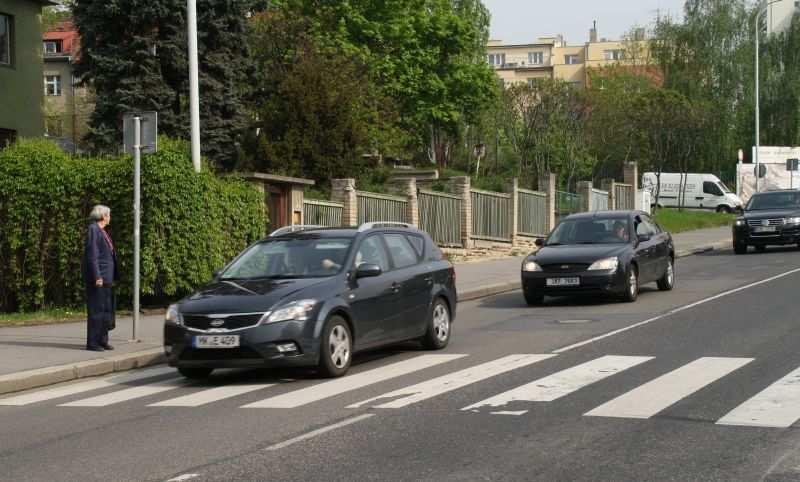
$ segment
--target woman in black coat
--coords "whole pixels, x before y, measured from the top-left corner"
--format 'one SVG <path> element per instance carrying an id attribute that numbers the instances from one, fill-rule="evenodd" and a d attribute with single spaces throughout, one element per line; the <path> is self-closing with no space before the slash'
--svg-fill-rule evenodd
<path id="1" fill-rule="evenodd" d="M 114 350 L 108 340 L 108 332 L 115 324 L 115 297 L 113 291 L 113 282 L 118 279 L 116 252 L 111 238 L 105 230 L 111 219 L 111 212 L 107 206 L 97 205 L 92 210 L 90 217 L 93 222 L 89 225 L 86 238 L 83 262 L 83 276 L 87 293 L 87 350 L 94 351 Z"/>

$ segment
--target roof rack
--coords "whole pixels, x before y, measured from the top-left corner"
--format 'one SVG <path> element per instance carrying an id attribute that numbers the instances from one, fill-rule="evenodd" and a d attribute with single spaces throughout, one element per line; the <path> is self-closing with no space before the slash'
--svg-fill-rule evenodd
<path id="1" fill-rule="evenodd" d="M 301 231 L 326 228 L 325 226 L 317 225 L 294 225 L 290 226 L 286 226 L 278 229 L 272 232 L 268 237 L 274 237 Z"/>
<path id="2" fill-rule="evenodd" d="M 358 232 L 362 232 L 377 228 L 385 227 L 390 228 L 397 228 L 414 229 L 418 229 L 415 225 L 408 223 L 399 222 L 383 221 L 379 221 L 375 222 L 371 222 L 365 223 L 359 226 Z"/>

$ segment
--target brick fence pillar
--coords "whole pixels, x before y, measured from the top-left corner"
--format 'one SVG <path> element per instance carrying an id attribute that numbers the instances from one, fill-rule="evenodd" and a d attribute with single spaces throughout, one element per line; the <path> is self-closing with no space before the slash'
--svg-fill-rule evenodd
<path id="1" fill-rule="evenodd" d="M 332 188 L 331 197 L 332 201 L 343 204 L 342 222 L 342 226 L 347 227 L 357 226 L 358 222 L 358 207 L 356 191 L 355 179 L 331 179 Z"/>
<path id="2" fill-rule="evenodd" d="M 615 185 L 616 183 L 614 179 L 604 179 L 602 182 L 602 189 L 608 191 L 609 201 L 609 210 L 617 210 L 616 196 L 616 192 Z"/>
<path id="3" fill-rule="evenodd" d="M 581 210 L 585 212 L 589 212 L 594 210 L 592 201 L 593 185 L 592 181 L 581 181 L 577 183 L 577 193 L 581 196 L 582 200 Z"/>
<path id="4" fill-rule="evenodd" d="M 638 167 L 635 162 L 629 162 L 624 165 L 623 175 L 624 183 L 628 184 L 633 186 L 634 195 L 638 192 L 639 188 Z"/>
<path id="5" fill-rule="evenodd" d="M 557 197 L 556 183 L 557 175 L 554 173 L 548 173 L 539 181 L 540 190 L 546 193 L 547 197 L 547 227 L 549 233 L 556 227 L 556 195 Z"/>
<path id="6" fill-rule="evenodd" d="M 454 190 L 454 194 L 461 198 L 461 211 L 460 215 L 461 221 L 461 234 L 462 246 L 467 249 L 472 248 L 472 216 L 471 193 L 471 178 L 464 176 L 460 177 L 454 177 L 451 182 Z"/>
<path id="7" fill-rule="evenodd" d="M 406 222 L 407 222 L 415 226 L 420 226 L 418 198 L 418 190 L 416 180 L 415 178 L 401 178 L 392 181 L 392 190 L 399 194 L 399 195 L 407 197 Z"/>
<path id="8" fill-rule="evenodd" d="M 518 191 L 519 187 L 519 182 L 517 178 L 513 178 L 508 184 L 508 191 L 511 196 L 511 207 L 509 215 L 510 215 L 511 238 L 512 244 L 516 243 L 518 234 L 519 206 L 519 195 Z"/>

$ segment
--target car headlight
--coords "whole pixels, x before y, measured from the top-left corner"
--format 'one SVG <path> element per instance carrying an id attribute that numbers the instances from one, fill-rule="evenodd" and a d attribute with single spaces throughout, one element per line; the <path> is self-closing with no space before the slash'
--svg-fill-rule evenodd
<path id="1" fill-rule="evenodd" d="M 265 316 L 262 320 L 263 323 L 270 323 L 293 320 L 302 321 L 308 320 L 317 303 L 317 300 L 309 299 L 304 300 L 299 300 L 284 305 L 270 313 L 265 314 Z"/>
<path id="2" fill-rule="evenodd" d="M 173 324 L 183 325 L 183 319 L 182 315 L 179 310 L 177 304 L 172 304 L 167 309 L 165 317 L 165 321 L 175 323 Z"/>
<path id="3" fill-rule="evenodd" d="M 745 220 L 743 219 L 738 219 L 735 221 L 735 225 L 740 227 L 745 225 Z"/>
<path id="4" fill-rule="evenodd" d="M 600 270 L 615 270 L 618 268 L 619 262 L 617 257 L 612 257 L 595 261 L 588 269 L 589 271 Z"/>
<path id="5" fill-rule="evenodd" d="M 787 218 L 785 221 L 786 224 L 800 224 L 800 217 L 789 217 L 791 218 Z"/>
<path id="6" fill-rule="evenodd" d="M 542 271 L 542 269 L 540 265 L 534 261 L 530 260 L 526 260 L 523 264 L 522 268 L 524 272 L 538 272 Z"/>

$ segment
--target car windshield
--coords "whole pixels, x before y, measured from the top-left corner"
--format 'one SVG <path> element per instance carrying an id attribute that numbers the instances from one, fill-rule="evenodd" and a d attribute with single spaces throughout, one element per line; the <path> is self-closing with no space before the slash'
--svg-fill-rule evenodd
<path id="1" fill-rule="evenodd" d="M 546 244 L 547 246 L 584 244 L 621 244 L 628 243 L 630 239 L 629 221 L 625 218 L 582 218 L 578 219 L 569 219 L 560 223 L 548 238 Z"/>
<path id="2" fill-rule="evenodd" d="M 220 280 L 230 280 L 274 278 L 305 278 L 334 276 L 341 271 L 351 244 L 351 239 L 300 237 L 302 238 L 279 239 L 262 242 L 253 246 L 225 270 Z"/>
<path id="3" fill-rule="evenodd" d="M 748 203 L 746 210 L 750 211 L 780 209 L 793 209 L 800 208 L 800 190 L 793 192 L 778 192 L 757 194 L 752 197 Z"/>

